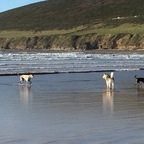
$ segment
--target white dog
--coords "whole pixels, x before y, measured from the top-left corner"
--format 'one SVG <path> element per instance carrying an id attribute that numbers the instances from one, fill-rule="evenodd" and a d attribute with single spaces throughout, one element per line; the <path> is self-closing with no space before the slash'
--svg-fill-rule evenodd
<path id="1" fill-rule="evenodd" d="M 106 84 L 107 88 L 111 88 L 114 89 L 114 72 L 111 72 L 111 75 L 105 74 L 104 74 L 102 78 L 106 80 Z"/>
<path id="2" fill-rule="evenodd" d="M 31 75 L 21 75 L 20 78 L 20 84 L 22 84 L 25 80 L 26 82 L 27 85 L 28 83 L 31 84 L 32 82 L 31 83 L 31 78 L 33 78 L 33 75 L 29 74 Z"/>

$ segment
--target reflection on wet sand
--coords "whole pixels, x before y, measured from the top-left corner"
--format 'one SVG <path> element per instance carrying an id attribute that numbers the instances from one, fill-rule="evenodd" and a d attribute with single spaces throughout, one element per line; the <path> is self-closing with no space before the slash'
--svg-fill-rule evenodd
<path id="1" fill-rule="evenodd" d="M 112 115 L 114 107 L 114 106 L 113 102 L 114 104 L 113 99 L 114 95 L 114 91 L 110 89 L 106 89 L 103 93 L 103 109 L 105 113 L 109 113 L 109 111 Z"/>
<path id="2" fill-rule="evenodd" d="M 31 86 L 29 85 L 20 85 L 20 97 L 22 104 L 27 105 L 28 105 L 29 101 L 31 100 L 32 96 Z"/>

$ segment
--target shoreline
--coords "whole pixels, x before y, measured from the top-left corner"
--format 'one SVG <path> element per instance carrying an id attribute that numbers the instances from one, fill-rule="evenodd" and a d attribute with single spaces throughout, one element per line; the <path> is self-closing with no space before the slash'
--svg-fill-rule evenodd
<path id="1" fill-rule="evenodd" d="M 86 73 L 84 74 L 89 73 L 94 73 L 109 72 L 124 72 L 128 71 L 126 72 L 139 71 L 143 71 L 144 69 L 144 68 L 138 68 L 140 69 L 135 70 L 137 69 L 133 70 L 99 70 L 91 71 L 93 70 L 83 71 L 65 71 L 61 72 L 60 70 L 60 72 L 56 71 L 50 72 L 52 71 L 46 72 L 24 72 L 26 73 L 22 72 L 20 73 L 14 72 L 0 73 L 0 76 L 17 76 L 25 74 L 26 75 L 32 74 L 33 75 L 48 75 L 63 74 L 77 74 L 82 73 L 82 74 Z"/>
<path id="2" fill-rule="evenodd" d="M 15 53 L 22 52 L 29 52 L 27 53 L 31 52 L 30 53 L 34 52 L 43 53 L 67 53 L 78 52 L 89 53 L 104 54 L 126 54 L 124 53 L 129 54 L 137 53 L 140 54 L 144 54 L 144 50 L 142 49 L 127 50 L 119 49 L 103 49 L 87 50 L 77 50 L 63 49 L 64 50 L 60 49 L 22 49 L 24 50 L 18 49 L 1 49 L 0 52 L 17 52 Z"/>
<path id="3" fill-rule="evenodd" d="M 23 73 L 25 72 L 20 73 L 12 72 L 14 73 L 9 72 L 11 73 L 0 73 L 0 76 L 14 76 L 26 74 L 26 75 L 29 74 L 36 75 L 40 75 L 55 74 L 66 74 L 70 73 L 68 74 L 75 73 L 88 73 L 103 72 L 113 72 L 116 70 L 101 70 L 91 71 L 87 70 L 89 71 L 68 71 L 60 72 L 56 71 L 50 72 L 27 72 Z"/>

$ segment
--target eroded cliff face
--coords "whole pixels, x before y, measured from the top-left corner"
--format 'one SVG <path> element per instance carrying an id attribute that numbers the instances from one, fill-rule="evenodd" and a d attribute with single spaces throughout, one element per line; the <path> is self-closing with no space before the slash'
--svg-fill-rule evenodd
<path id="1" fill-rule="evenodd" d="M 30 49 L 41 49 L 60 50 L 67 50 L 65 49 L 74 50 L 85 50 L 104 49 L 120 49 L 125 50 L 140 49 L 144 49 L 144 34 L 121 34 L 113 35 L 111 34 L 107 35 L 89 34 L 91 35 L 76 36 L 78 35 L 73 36 L 69 35 L 63 35 L 49 36 L 35 37 L 31 37 L 11 38 L 0 38 L 0 48 L 3 49 L 17 49 L 21 50 Z"/>

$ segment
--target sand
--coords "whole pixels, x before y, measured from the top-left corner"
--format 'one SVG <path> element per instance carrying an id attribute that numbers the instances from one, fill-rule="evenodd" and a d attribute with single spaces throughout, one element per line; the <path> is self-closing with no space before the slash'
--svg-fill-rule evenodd
<path id="1" fill-rule="evenodd" d="M 139 144 L 144 142 L 144 86 L 140 87 L 134 86 L 135 80 L 134 75 L 143 76 L 144 78 L 144 71 L 123 71 L 115 72 L 115 90 L 110 90 L 106 89 L 105 81 L 102 78 L 103 72 L 87 73 L 81 73 L 41 75 L 36 75 L 32 81 L 32 86 L 19 85 L 19 76 L 1 76 L 0 79 L 0 141 L 1 144 L 50 144 L 48 143 L 57 144 Z"/>

